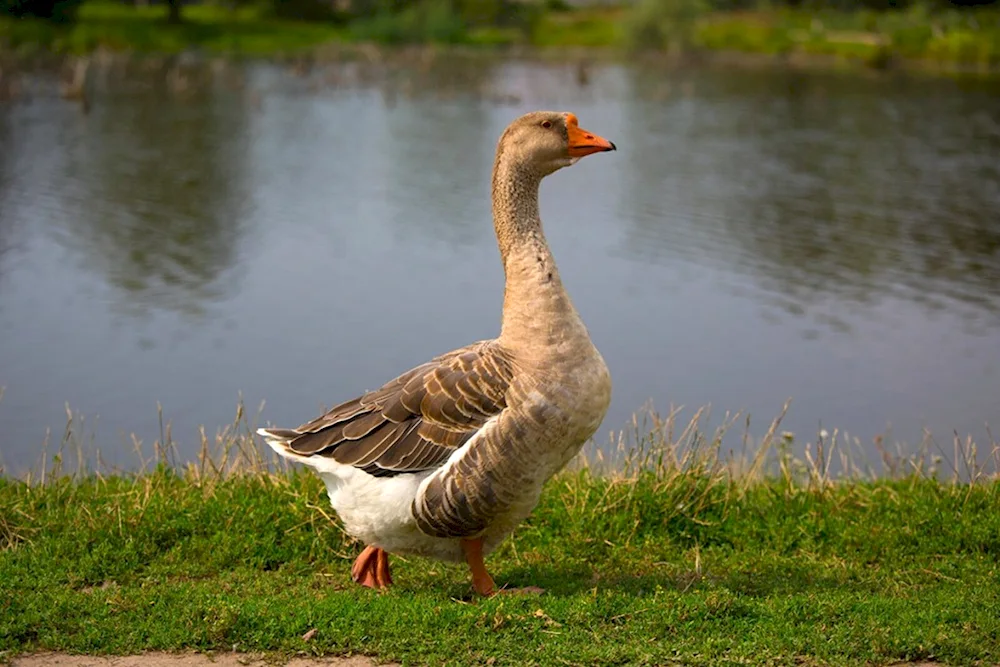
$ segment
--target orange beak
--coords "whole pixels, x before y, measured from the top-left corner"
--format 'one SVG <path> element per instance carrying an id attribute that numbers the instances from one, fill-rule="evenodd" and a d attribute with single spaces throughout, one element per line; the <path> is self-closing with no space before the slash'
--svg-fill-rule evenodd
<path id="1" fill-rule="evenodd" d="M 577 119 L 574 114 L 567 114 L 566 122 L 568 135 L 568 152 L 571 157 L 581 157 L 600 152 L 613 151 L 617 148 L 614 143 L 604 138 L 580 128 Z"/>

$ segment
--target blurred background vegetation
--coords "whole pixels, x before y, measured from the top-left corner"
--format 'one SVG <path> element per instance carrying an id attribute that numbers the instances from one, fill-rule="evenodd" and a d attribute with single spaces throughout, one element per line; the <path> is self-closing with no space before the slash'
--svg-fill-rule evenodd
<path id="1" fill-rule="evenodd" d="M 592 47 L 675 53 L 722 51 L 772 55 L 822 54 L 845 57 L 878 67 L 900 59 L 962 64 L 983 69 L 1000 69 L 1000 3 L 993 0 L 633 0 L 339 0 L 0 0 L 0 50 L 83 53 L 99 48 L 172 53 L 193 47 L 219 52 L 259 55 L 299 52 L 329 42 L 371 42 L 383 44 L 470 44 L 483 46 Z"/>
<path id="2" fill-rule="evenodd" d="M 950 1 L 942 0 L 638 0 L 625 19 L 627 43 L 634 48 L 688 50 L 692 48 L 741 51 L 779 55 L 797 52 L 853 56 L 877 67 L 895 57 L 937 60 L 994 67 L 1000 64 L 1000 13 L 996 2 L 983 0 Z"/>

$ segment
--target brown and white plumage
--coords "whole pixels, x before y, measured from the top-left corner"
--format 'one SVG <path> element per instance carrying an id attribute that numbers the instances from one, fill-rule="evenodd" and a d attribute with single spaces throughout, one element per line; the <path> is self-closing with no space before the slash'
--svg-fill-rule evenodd
<path id="1" fill-rule="evenodd" d="M 545 482 L 571 459 L 600 424 L 610 401 L 610 376 L 565 290 L 544 237 L 538 213 L 538 188 L 542 178 L 590 153 L 615 149 L 614 144 L 581 129 L 572 113 L 536 112 L 515 119 L 499 139 L 492 186 L 494 223 L 506 278 L 501 335 L 439 356 L 408 371 L 379 388 L 341 404 L 296 429 L 258 429 L 277 453 L 315 468 L 326 484 L 331 502 L 349 533 L 368 545 L 351 570 L 356 581 L 379 588 L 391 583 L 386 552 L 409 553 L 469 563 L 477 592 L 490 595 L 495 588 L 481 560 L 533 510 Z"/>
<path id="2" fill-rule="evenodd" d="M 420 473 L 440 468 L 454 452 L 506 408 L 506 397 L 513 373 L 510 357 L 494 340 L 479 343 L 442 355 L 403 374 L 376 390 L 337 406 L 318 418 L 293 430 L 270 429 L 266 435 L 282 438 L 284 447 L 296 455 L 327 457 L 340 464 L 352 466 L 375 477 Z M 414 507 L 415 518 L 425 531 L 438 537 L 462 537 L 480 531 L 489 515 L 489 507 L 483 507 L 481 512 L 458 512 L 459 502 L 452 493 L 445 502 L 445 490 L 439 486 L 429 491 L 428 497 L 439 498 Z"/>

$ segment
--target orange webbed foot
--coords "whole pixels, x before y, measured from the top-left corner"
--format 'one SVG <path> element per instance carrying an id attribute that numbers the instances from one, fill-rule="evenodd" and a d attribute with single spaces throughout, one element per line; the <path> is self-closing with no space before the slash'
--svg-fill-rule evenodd
<path id="1" fill-rule="evenodd" d="M 375 589 L 385 589 L 393 583 L 389 567 L 388 554 L 382 549 L 369 545 L 362 552 L 353 563 L 352 570 L 352 580 L 364 586 Z"/>

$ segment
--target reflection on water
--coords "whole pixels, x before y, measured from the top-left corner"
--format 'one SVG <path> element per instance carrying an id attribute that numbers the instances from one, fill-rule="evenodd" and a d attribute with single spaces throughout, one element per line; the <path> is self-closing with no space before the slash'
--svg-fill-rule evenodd
<path id="1" fill-rule="evenodd" d="M 95 113 L 84 132 L 65 147 L 59 178 L 72 187 L 73 193 L 60 192 L 63 203 L 71 196 L 76 202 L 71 216 L 60 215 L 53 218 L 59 241 L 72 249 L 84 268 L 98 272 L 107 284 L 122 292 L 121 302 L 137 313 L 166 309 L 200 312 L 205 300 L 223 298 L 228 289 L 217 281 L 234 264 L 242 225 L 248 214 L 244 177 L 247 105 L 242 100 L 206 92 L 171 109 L 172 100 L 160 86 L 130 100 L 124 109 Z"/>
<path id="2" fill-rule="evenodd" d="M 14 140 L 7 115 L 0 106 L 0 146 L 7 148 L 0 152 L 0 282 L 2 282 L 5 268 L 4 263 L 5 256 L 10 252 L 13 241 L 15 216 L 6 204 L 11 200 L 9 191 L 13 186 L 16 175 L 16 166 L 14 160 L 16 153 L 13 149 Z"/>
<path id="3" fill-rule="evenodd" d="M 789 395 L 795 400 L 784 426 L 807 435 L 820 426 L 845 428 L 867 442 L 891 424 L 895 436 L 914 442 L 925 425 L 937 433 L 985 433 L 984 423 L 1000 419 L 1000 336 L 1000 92 L 996 83 L 870 78 L 789 72 L 665 71 L 607 66 L 580 77 L 574 65 L 431 59 L 401 65 L 365 60 L 290 72 L 284 67 L 137 61 L 94 68 L 89 115 L 34 82 L 32 103 L 0 106 L 0 381 L 7 389 L 0 410 L 3 462 L 15 470 L 34 461 L 47 428 L 60 429 L 64 403 L 98 419 L 97 439 L 108 459 L 129 462 L 122 438 L 132 431 L 149 442 L 157 436 L 156 403 L 162 403 L 186 457 L 193 454 L 197 424 L 212 429 L 228 421 L 240 391 L 251 406 L 267 398 L 263 420 L 291 426 L 442 351 L 497 333 L 503 278 L 489 221 L 488 178 L 498 135 L 515 115 L 534 108 L 573 109 L 584 125 L 617 141 L 618 153 L 590 158 L 544 182 L 542 219 L 573 297 L 612 370 L 616 390 L 604 431 L 620 428 L 646 402 L 750 411 L 759 433 Z"/>
<path id="4" fill-rule="evenodd" d="M 997 279 L 1000 199 L 1000 128 L 989 123 L 927 122 L 933 119 L 983 117 L 998 110 L 986 91 L 917 99 L 876 82 L 826 78 L 816 81 L 798 73 L 741 92 L 738 103 L 714 106 L 709 114 L 698 104 L 682 101 L 661 108 L 662 126 L 628 180 L 628 202 L 643 202 L 646 208 L 632 216 L 629 253 L 641 253 L 650 260 L 708 262 L 750 278 L 768 294 L 768 301 L 798 317 L 825 305 L 825 298 L 835 298 L 837 311 L 891 297 L 910 300 L 931 309 L 949 309 L 984 326 L 994 322 L 1000 306 L 1000 283 Z M 848 316 L 826 311 L 814 324 L 820 328 L 850 329 Z M 649 193 L 661 188 L 669 192 L 669 206 L 650 206 Z M 641 115 L 656 114 L 652 104 L 632 107 Z M 671 240 L 677 233 L 691 236 L 680 243 Z M 633 78 L 637 90 L 644 88 L 640 74 Z M 712 98 L 719 91 L 708 89 L 703 95 Z M 632 128 L 644 127 L 637 117 Z M 670 236 L 658 231 L 670 226 Z"/>

